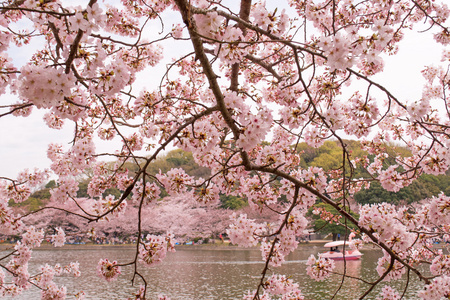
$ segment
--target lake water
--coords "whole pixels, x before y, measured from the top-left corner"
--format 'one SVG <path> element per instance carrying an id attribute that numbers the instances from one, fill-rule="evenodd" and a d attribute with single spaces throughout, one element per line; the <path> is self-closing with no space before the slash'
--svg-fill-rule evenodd
<path id="1" fill-rule="evenodd" d="M 159 265 L 150 268 L 140 267 L 140 271 L 146 276 L 149 289 L 149 299 L 156 299 L 158 294 L 166 294 L 174 300 L 202 299 L 204 300 L 241 299 L 243 294 L 250 290 L 254 290 L 259 282 L 261 272 L 264 266 L 259 249 L 241 249 L 232 247 L 224 249 L 201 249 L 194 247 L 184 246 L 173 253 L 169 253 L 165 261 Z M 77 278 L 67 275 L 55 279 L 56 284 L 67 286 L 68 292 L 76 292 L 82 289 L 86 294 L 86 299 L 125 299 L 140 286 L 131 286 L 131 268 L 122 268 L 122 274 L 117 281 L 109 283 L 97 276 L 96 269 L 99 258 L 107 258 L 111 260 L 117 260 L 122 263 L 131 261 L 134 256 L 134 248 L 130 246 L 98 246 L 69 250 L 62 248 L 57 248 L 50 250 L 38 250 L 34 252 L 30 267 L 35 270 L 45 262 L 52 264 L 67 264 L 71 261 L 79 261 L 82 276 Z M 318 253 L 323 250 L 321 246 L 301 246 L 287 258 L 288 262 L 282 266 L 273 270 L 274 273 L 288 275 L 299 284 L 306 299 L 330 299 L 342 281 L 342 276 L 334 275 L 325 281 L 319 282 L 310 279 L 306 274 L 306 261 L 309 255 Z M 381 251 L 373 250 L 366 250 L 361 260 L 357 261 L 348 261 L 346 265 L 347 273 L 352 276 L 372 280 L 376 279 L 376 273 L 375 268 L 377 259 L 381 256 Z M 346 279 L 344 285 L 339 291 L 334 299 L 358 299 L 367 287 L 362 281 Z M 422 285 L 414 278 L 409 284 L 410 292 L 405 295 L 405 299 L 415 299 L 416 292 Z M 21 296 L 9 299 L 19 300 L 40 299 L 40 291 L 32 289 Z M 336 270 L 341 272 L 344 268 L 344 262 L 336 262 Z M 401 281 L 393 284 L 399 291 L 403 288 L 405 281 Z M 376 299 L 379 292 L 375 292 L 364 299 Z M 376 290 L 379 291 L 384 283 Z"/>

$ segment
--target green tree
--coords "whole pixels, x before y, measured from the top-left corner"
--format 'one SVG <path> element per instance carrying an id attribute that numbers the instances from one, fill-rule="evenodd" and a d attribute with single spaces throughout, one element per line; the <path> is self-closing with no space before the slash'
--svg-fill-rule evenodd
<path id="1" fill-rule="evenodd" d="M 39 190 L 35 192 L 30 196 L 37 199 L 49 199 L 51 195 L 50 193 L 50 189 L 49 188 L 45 188 L 40 190 Z"/>
<path id="2" fill-rule="evenodd" d="M 210 170 L 204 167 L 200 167 L 195 161 L 191 152 L 184 151 L 180 149 L 176 149 L 171 151 L 164 156 L 160 157 L 149 165 L 148 169 L 150 174 L 157 174 L 160 170 L 164 173 L 168 171 L 173 168 L 181 168 L 188 174 L 195 177 L 206 177 L 210 175 Z"/>
<path id="3" fill-rule="evenodd" d="M 45 202 L 45 200 L 37 198 L 30 196 L 28 199 L 22 202 L 15 203 L 13 199 L 11 199 L 8 203 L 8 205 L 12 207 L 19 207 L 24 209 L 27 211 L 35 211 L 44 206 Z"/>
<path id="4" fill-rule="evenodd" d="M 372 182 L 369 189 L 359 191 L 354 196 L 357 203 L 364 204 L 371 204 L 384 202 L 396 204 L 405 204 L 415 202 L 438 195 L 442 191 L 446 192 L 448 187 L 449 186 L 444 186 L 440 187 L 439 178 L 433 175 L 423 175 L 408 186 L 401 189 L 397 192 L 392 192 L 384 190 L 379 182 Z"/>
<path id="5" fill-rule="evenodd" d="M 235 210 L 245 207 L 249 204 L 247 200 L 240 197 L 227 195 L 222 194 L 221 196 L 220 194 L 220 203 L 221 201 L 220 207 L 224 209 L 228 209 Z"/>
<path id="6" fill-rule="evenodd" d="M 50 180 L 45 186 L 45 188 L 50 189 L 56 187 L 56 181 L 54 180 Z"/>
<path id="7" fill-rule="evenodd" d="M 341 224 L 339 220 L 336 222 L 332 222 L 322 219 L 320 215 L 313 214 L 313 209 L 318 209 L 323 210 L 335 216 L 339 216 L 338 212 L 332 205 L 321 202 L 316 204 L 308 210 L 307 216 L 311 217 L 314 231 L 319 233 L 328 234 L 332 234 L 333 240 L 337 239 L 338 235 L 344 236 L 349 233 L 349 228 L 355 230 L 356 226 L 348 221 L 347 224 Z M 351 215 L 357 219 L 359 218 L 359 215 L 353 212 L 350 212 Z"/>
<path id="8" fill-rule="evenodd" d="M 87 180 L 82 180 L 84 181 L 79 182 L 77 194 L 77 197 L 84 198 L 86 198 L 90 196 L 87 194 L 87 190 L 89 182 L 88 178 Z"/>
<path id="9" fill-rule="evenodd" d="M 338 157 L 335 155 L 327 153 L 323 153 L 316 157 L 315 157 L 311 164 L 313 166 L 321 167 L 322 168 L 326 171 L 334 169 L 338 169 L 340 167 L 341 163 Z"/>

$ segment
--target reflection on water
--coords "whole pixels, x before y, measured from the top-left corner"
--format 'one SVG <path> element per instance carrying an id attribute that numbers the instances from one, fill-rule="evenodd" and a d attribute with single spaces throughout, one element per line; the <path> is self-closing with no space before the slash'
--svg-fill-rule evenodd
<path id="1" fill-rule="evenodd" d="M 183 248 L 174 253 L 169 253 L 165 261 L 159 265 L 149 268 L 142 267 L 138 269 L 145 275 L 148 282 L 150 299 L 154 299 L 159 294 L 166 294 L 174 300 L 202 299 L 206 300 L 221 299 L 239 299 L 247 291 L 255 289 L 260 279 L 259 275 L 264 266 L 259 250 L 252 249 L 214 250 L 203 250 Z M 139 283 L 133 287 L 131 283 L 132 268 L 122 268 L 122 274 L 117 281 L 109 283 L 98 277 L 96 273 L 97 262 L 101 257 L 116 260 L 122 263 L 131 261 L 134 257 L 134 247 L 97 247 L 90 249 L 69 250 L 61 249 L 34 251 L 30 267 L 35 272 L 39 266 L 47 262 L 65 264 L 74 261 L 80 262 L 81 277 L 77 278 L 67 275 L 56 278 L 55 283 L 67 286 L 68 292 L 77 292 L 82 289 L 87 295 L 86 299 L 126 299 L 130 294 L 138 289 Z M 306 261 L 309 255 L 318 253 L 322 248 L 314 246 L 303 246 L 289 256 L 286 264 L 273 270 L 274 273 L 287 275 L 300 285 L 306 299 L 329 299 L 338 291 L 334 299 L 358 299 L 368 287 L 360 280 L 344 278 L 339 275 L 334 275 L 322 282 L 311 280 L 306 274 Z M 349 276 L 362 278 L 369 281 L 376 279 L 375 263 L 382 254 L 378 250 L 365 251 L 361 261 L 336 262 L 336 272 L 343 273 L 344 269 Z M 33 288 L 14 300 L 40 299 L 40 292 Z M 415 299 L 416 290 L 421 286 L 418 281 L 410 281 L 411 292 L 405 295 L 405 299 Z M 404 282 L 397 282 L 393 285 L 399 292 L 404 286 Z M 378 293 L 364 299 L 376 299 Z M 376 290 L 379 291 L 384 283 Z M 344 279 L 343 286 L 339 288 Z"/>

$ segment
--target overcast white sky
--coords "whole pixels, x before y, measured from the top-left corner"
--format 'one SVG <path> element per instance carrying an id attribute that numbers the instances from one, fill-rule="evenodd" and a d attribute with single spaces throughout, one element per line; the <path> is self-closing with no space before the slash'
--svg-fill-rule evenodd
<path id="1" fill-rule="evenodd" d="M 68 121 L 62 130 L 54 130 L 47 127 L 41 119 L 45 111 L 33 108 L 33 116 L 27 118 L 8 116 L 0 118 L 0 176 L 15 177 L 17 173 L 26 168 L 49 168 L 50 162 L 46 155 L 47 145 L 51 142 L 55 142 L 68 145 L 73 137 L 73 125 Z M 402 42 L 398 55 L 386 59 L 385 71 L 382 76 L 378 76 L 377 80 L 392 91 L 394 95 L 401 99 L 417 99 L 421 98 L 423 81 L 420 72 L 424 65 L 435 64 L 439 63 L 441 56 L 441 50 L 431 38 L 425 39 L 425 35 L 408 34 Z M 159 83 L 160 76 L 151 77 L 148 73 L 140 80 L 141 84 L 152 82 Z M 27 48 L 23 47 L 14 52 L 18 59 L 23 59 L 26 55 Z M 5 98 L 13 96 L 3 95 L 0 98 L 0 103 L 11 103 Z M 99 152 L 107 149 L 106 145 L 101 145 L 97 148 Z M 173 53 L 177 48 L 167 49 Z M 168 52 L 164 57 L 171 57 Z"/>

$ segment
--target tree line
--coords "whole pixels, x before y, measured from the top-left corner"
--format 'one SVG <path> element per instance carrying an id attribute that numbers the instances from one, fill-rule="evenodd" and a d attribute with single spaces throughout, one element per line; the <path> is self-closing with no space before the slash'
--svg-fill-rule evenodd
<path id="1" fill-rule="evenodd" d="M 450 174 L 440 175 L 423 174 L 410 185 L 401 189 L 397 192 L 391 192 L 384 189 L 378 181 L 371 182 L 369 189 L 363 189 L 354 195 L 353 209 L 355 210 L 357 204 L 372 204 L 385 202 L 397 205 L 403 205 L 417 202 L 430 197 L 436 196 L 442 192 L 446 195 L 450 195 Z M 318 148 L 309 147 L 306 143 L 297 144 L 297 149 L 301 154 L 300 168 L 306 168 L 313 166 L 323 168 L 326 172 L 338 167 L 342 150 L 336 142 L 328 141 Z M 197 165 L 191 153 L 180 149 L 176 149 L 169 152 L 149 165 L 149 169 L 155 174 L 161 171 L 166 172 L 173 168 L 182 168 L 187 174 L 197 177 L 205 177 L 210 175 L 210 169 Z M 333 222 L 326 220 L 319 214 L 312 213 L 315 208 L 336 215 L 337 211 L 332 207 L 318 200 L 316 204 L 309 211 L 308 215 L 312 220 L 312 230 L 325 235 L 332 234 L 334 240 L 340 235 L 344 236 L 346 229 L 339 221 Z M 42 188 L 32 194 L 29 199 L 21 203 L 10 202 L 11 206 L 25 209 L 29 211 L 34 211 L 45 205 L 50 197 L 50 189 L 56 187 L 55 181 L 51 180 Z M 221 194 L 218 209 L 233 210 L 241 210 L 248 206 L 247 198 L 236 196 Z M 347 144 L 350 151 L 354 157 L 361 158 L 365 156 L 370 156 L 366 151 L 362 150 L 362 144 L 356 141 L 348 140 Z M 81 198 L 88 198 L 87 190 L 90 179 L 90 174 L 86 173 L 84 178 L 80 178 L 79 189 L 76 195 Z M 399 152 L 406 156 L 411 155 L 404 147 L 386 146 L 386 152 Z M 103 195 L 113 195 L 117 198 L 120 197 L 120 191 L 116 188 L 108 188 Z M 362 168 L 356 168 L 356 177 L 370 178 L 369 173 Z M 130 163 L 125 166 L 131 172 L 137 171 L 138 166 Z M 388 158 L 385 163 L 387 167 L 392 161 Z M 357 212 L 351 213 L 357 217 Z M 167 196 L 163 191 L 162 197 Z M 223 223 L 219 228 L 224 228 Z M 353 228 L 350 224 L 345 225 Z M 202 231 L 197 228 L 197 232 Z"/>
<path id="2" fill-rule="evenodd" d="M 450 196 L 450 171 L 443 175 L 423 174 L 408 186 L 401 189 L 397 192 L 386 191 L 378 181 L 371 182 L 369 189 L 363 189 L 355 194 L 354 199 L 358 204 L 371 204 L 385 202 L 393 204 L 408 204 L 439 195 L 442 191 L 445 195 Z M 326 172 L 338 168 L 342 154 L 342 150 L 337 142 L 328 141 L 318 148 L 313 148 L 304 143 L 300 143 L 296 148 L 301 154 L 300 168 L 306 168 L 313 166 L 323 168 Z M 210 175 L 210 169 L 199 166 L 194 160 L 192 153 L 178 149 L 174 149 L 150 164 L 149 169 L 156 175 L 160 170 L 164 173 L 173 168 L 181 168 L 189 175 L 197 177 L 205 177 Z M 25 207 L 32 211 L 42 207 L 50 197 L 50 189 L 56 186 L 55 180 L 51 180 L 43 187 L 33 193 L 29 199 L 21 203 L 15 203 L 11 201 L 10 206 Z M 236 210 L 244 207 L 248 204 L 245 198 L 234 196 L 220 195 L 220 208 Z M 348 148 L 354 157 L 360 158 L 364 156 L 370 156 L 367 152 L 363 150 L 360 141 L 346 140 Z M 79 189 L 77 193 L 77 197 L 88 197 L 87 190 L 91 175 L 87 172 L 84 177 L 79 179 Z M 404 147 L 386 146 L 386 152 L 399 152 L 406 156 L 411 155 Z M 369 178 L 369 172 L 357 167 L 355 177 Z M 121 192 L 115 188 L 111 188 L 104 191 L 105 196 L 111 194 L 119 198 Z M 135 165 L 130 163 L 125 166 L 133 173 L 139 167 Z M 388 158 L 385 162 L 387 167 L 393 161 Z"/>

